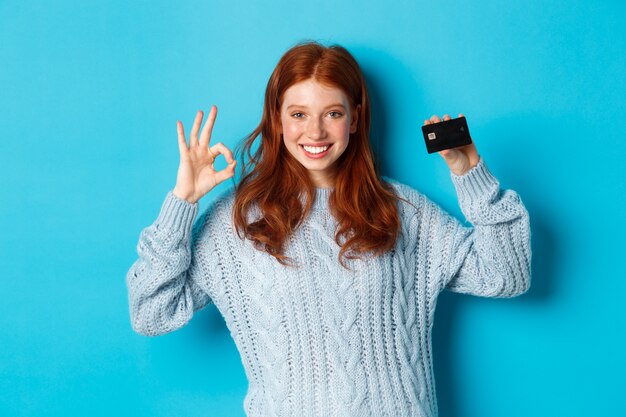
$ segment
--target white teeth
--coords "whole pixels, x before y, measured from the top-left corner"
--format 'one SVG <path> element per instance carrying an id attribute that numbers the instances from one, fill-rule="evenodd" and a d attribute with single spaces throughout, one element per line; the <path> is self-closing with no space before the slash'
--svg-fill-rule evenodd
<path id="1" fill-rule="evenodd" d="M 315 154 L 323 152 L 327 150 L 329 146 L 327 145 L 328 146 L 321 147 L 303 146 L 306 151 L 311 153 Z"/>

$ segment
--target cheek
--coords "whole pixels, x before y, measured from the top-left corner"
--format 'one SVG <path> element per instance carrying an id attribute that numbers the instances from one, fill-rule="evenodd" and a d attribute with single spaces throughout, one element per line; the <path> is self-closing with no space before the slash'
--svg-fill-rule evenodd
<path id="1" fill-rule="evenodd" d="M 345 138 L 346 140 L 349 138 L 350 132 L 350 128 L 349 124 L 344 123 L 336 126 L 335 135 L 338 137 Z"/>
<path id="2" fill-rule="evenodd" d="M 302 133 L 302 129 L 299 125 L 295 124 L 285 123 L 287 124 L 283 124 L 283 134 L 284 138 L 286 141 L 293 140 L 297 140 L 301 134 Z"/>

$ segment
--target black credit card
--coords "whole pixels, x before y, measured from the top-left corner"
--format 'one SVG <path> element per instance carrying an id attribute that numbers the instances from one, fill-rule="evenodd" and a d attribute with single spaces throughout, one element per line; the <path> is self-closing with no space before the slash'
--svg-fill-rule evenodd
<path id="1" fill-rule="evenodd" d="M 465 117 L 459 117 L 450 120 L 427 124 L 422 126 L 422 129 L 428 153 L 432 153 L 451 148 L 467 145 L 472 143 L 467 123 Z"/>

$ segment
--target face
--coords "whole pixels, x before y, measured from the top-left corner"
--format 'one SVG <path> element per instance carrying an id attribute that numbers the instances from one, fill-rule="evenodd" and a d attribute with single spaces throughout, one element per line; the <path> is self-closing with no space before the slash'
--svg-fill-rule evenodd
<path id="1" fill-rule="evenodd" d="M 283 141 L 289 153 L 306 168 L 317 187 L 327 188 L 333 186 L 333 179 L 337 168 L 335 163 L 348 146 L 350 134 L 356 132 L 359 110 L 360 104 L 352 114 L 346 95 L 340 89 L 323 85 L 311 79 L 293 85 L 285 91 L 280 112 L 281 124 L 280 131 L 283 135 Z"/>

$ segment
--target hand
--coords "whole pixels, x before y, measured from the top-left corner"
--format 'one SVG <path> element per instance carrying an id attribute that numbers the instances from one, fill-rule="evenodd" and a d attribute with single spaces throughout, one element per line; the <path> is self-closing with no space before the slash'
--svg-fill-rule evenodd
<path id="1" fill-rule="evenodd" d="M 450 169 L 453 173 L 460 176 L 464 174 L 476 165 L 479 161 L 479 156 L 476 148 L 473 142 L 471 144 L 465 145 L 457 148 L 447 149 L 437 152 L 441 156 L 442 156 Z M 433 115 L 429 120 L 425 120 L 424 125 L 441 122 L 440 118 L 437 115 Z M 444 122 L 452 118 L 446 113 L 443 118 Z M 463 114 L 459 114 L 459 117 L 463 117 Z"/>
<path id="2" fill-rule="evenodd" d="M 179 198 L 195 203 L 218 184 L 227 179 L 233 177 L 236 163 L 230 150 L 220 142 L 210 147 L 209 146 L 211 134 L 217 112 L 217 107 L 213 105 L 201 133 L 200 139 L 198 142 L 198 133 L 203 117 L 203 111 L 198 112 L 191 130 L 189 148 L 185 138 L 182 122 L 177 121 L 178 139 L 180 159 L 176 185 L 173 192 Z M 219 172 L 214 169 L 214 161 L 219 154 L 223 154 L 228 163 L 227 167 Z"/>

